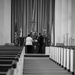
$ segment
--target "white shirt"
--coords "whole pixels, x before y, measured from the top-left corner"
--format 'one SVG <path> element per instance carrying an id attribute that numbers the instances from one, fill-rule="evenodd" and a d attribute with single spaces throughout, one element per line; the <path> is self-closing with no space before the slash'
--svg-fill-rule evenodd
<path id="1" fill-rule="evenodd" d="M 27 37 L 26 40 L 26 45 L 32 45 L 33 39 L 31 37 Z"/>

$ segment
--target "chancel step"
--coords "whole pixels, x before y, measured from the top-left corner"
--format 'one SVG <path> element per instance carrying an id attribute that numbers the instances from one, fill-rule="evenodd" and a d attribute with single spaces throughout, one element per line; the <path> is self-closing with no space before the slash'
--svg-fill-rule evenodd
<path id="1" fill-rule="evenodd" d="M 49 57 L 49 55 L 41 54 L 25 54 L 25 57 Z"/>

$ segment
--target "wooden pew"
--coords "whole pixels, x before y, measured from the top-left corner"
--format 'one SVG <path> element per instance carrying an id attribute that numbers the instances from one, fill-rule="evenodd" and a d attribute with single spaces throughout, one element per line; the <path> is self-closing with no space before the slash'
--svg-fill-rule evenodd
<path id="1" fill-rule="evenodd" d="M 0 75 L 7 75 L 8 70 L 12 67 L 15 68 L 16 68 L 16 63 L 18 60 L 22 51 L 22 48 L 14 47 L 0 47 Z"/>
<path id="2" fill-rule="evenodd" d="M 0 60 L 0 73 L 2 73 L 6 75 L 8 74 L 6 74 L 9 70 L 9 69 L 14 68 L 12 69 L 16 68 L 16 64 L 17 64 L 16 60 Z M 6 72 L 6 73 L 5 73 L 5 72 Z"/>

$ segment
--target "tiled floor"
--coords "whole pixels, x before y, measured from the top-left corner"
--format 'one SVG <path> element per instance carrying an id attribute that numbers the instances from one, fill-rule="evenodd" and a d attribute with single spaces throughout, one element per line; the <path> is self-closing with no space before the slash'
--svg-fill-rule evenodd
<path id="1" fill-rule="evenodd" d="M 56 63 L 52 61 L 47 57 L 25 57 L 24 66 L 23 75 L 73 75 L 71 73 L 66 70 L 63 69 L 65 68 L 60 68 L 62 67 L 56 64 Z"/>

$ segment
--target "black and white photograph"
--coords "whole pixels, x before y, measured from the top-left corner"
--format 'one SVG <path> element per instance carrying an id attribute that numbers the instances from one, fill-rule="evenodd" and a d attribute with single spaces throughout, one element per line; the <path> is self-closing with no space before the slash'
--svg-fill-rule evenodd
<path id="1" fill-rule="evenodd" d="M 75 51 L 75 0 L 0 0 L 0 75 L 75 75 L 75 54 L 74 55 Z"/>

